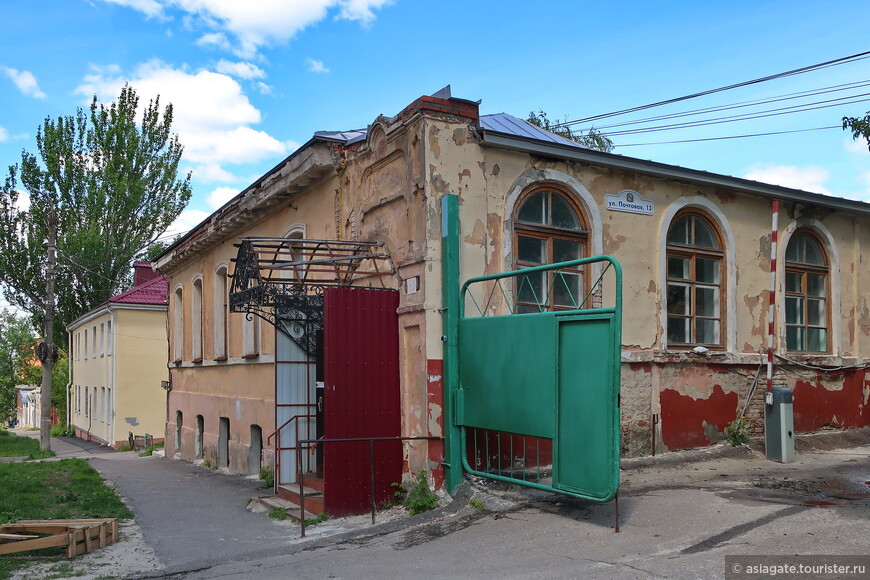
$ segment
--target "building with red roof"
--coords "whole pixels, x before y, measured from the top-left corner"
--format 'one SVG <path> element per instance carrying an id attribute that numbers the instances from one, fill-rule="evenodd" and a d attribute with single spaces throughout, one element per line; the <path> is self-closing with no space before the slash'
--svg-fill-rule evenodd
<path id="1" fill-rule="evenodd" d="M 111 298 L 93 310 L 72 321 L 67 327 L 70 349 L 69 422 L 79 437 L 118 447 L 128 442 L 131 434 L 138 440 L 148 435 L 156 435 L 155 441 L 162 441 L 165 425 L 165 392 L 162 386 L 168 378 L 166 363 L 167 350 L 166 317 L 168 297 L 168 279 L 153 270 L 149 262 L 134 262 L 134 284 L 132 288 Z"/>

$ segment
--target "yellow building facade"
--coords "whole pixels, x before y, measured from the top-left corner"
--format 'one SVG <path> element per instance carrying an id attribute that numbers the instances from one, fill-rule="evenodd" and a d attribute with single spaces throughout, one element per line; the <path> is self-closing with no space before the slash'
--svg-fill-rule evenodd
<path id="1" fill-rule="evenodd" d="M 159 276 L 143 280 L 154 275 L 149 264 L 137 263 L 139 283 L 131 290 L 114 297 L 99 307 L 73 321 L 67 327 L 71 352 L 68 409 L 70 426 L 74 428 L 77 437 L 100 442 L 116 448 L 128 443 L 130 434 L 139 440 L 147 435 L 153 436 L 155 442 L 162 441 L 166 422 L 166 392 L 163 387 L 168 377 L 166 366 L 167 340 L 166 301 L 167 287 L 165 278 Z"/>

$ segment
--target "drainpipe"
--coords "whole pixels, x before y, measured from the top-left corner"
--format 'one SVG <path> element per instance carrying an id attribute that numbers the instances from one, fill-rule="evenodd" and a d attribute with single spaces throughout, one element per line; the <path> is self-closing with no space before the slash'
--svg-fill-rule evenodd
<path id="1" fill-rule="evenodd" d="M 74 376 L 73 369 L 73 356 L 78 353 L 72 353 L 74 343 L 73 342 L 72 334 L 69 330 L 67 331 L 68 337 L 68 371 L 68 382 L 66 386 L 66 426 L 69 430 L 71 423 L 71 414 L 70 405 L 71 399 L 70 394 Z"/>

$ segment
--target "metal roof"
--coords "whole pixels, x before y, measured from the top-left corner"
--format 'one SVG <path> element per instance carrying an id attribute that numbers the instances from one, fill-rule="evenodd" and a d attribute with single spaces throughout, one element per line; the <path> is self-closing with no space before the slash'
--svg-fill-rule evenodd
<path id="1" fill-rule="evenodd" d="M 109 303 L 165 305 L 168 303 L 168 277 L 161 275 L 111 298 L 107 302 Z"/>
<path id="2" fill-rule="evenodd" d="M 354 143 L 364 140 L 367 134 L 367 129 L 359 129 L 361 130 L 339 131 L 316 131 L 313 138 L 322 139 L 342 142 L 348 145 Z"/>
<path id="3" fill-rule="evenodd" d="M 584 146 L 507 113 L 496 113 L 498 114 L 482 115 L 479 118 L 481 128 L 487 131 L 492 131 L 514 136 L 521 137 L 558 144 L 580 149 L 589 149 Z M 352 144 L 364 140 L 369 129 L 359 129 L 347 131 L 318 131 L 314 133 L 314 138 L 341 142 L 345 144 Z"/>
<path id="4" fill-rule="evenodd" d="M 580 149 L 589 149 L 584 146 L 509 114 L 502 113 L 480 116 L 480 125 L 482 129 L 510 135 L 563 145 Z"/>

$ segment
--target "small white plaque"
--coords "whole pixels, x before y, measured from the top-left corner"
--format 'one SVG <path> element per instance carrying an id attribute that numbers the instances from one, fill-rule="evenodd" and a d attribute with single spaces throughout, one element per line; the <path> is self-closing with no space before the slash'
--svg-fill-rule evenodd
<path id="1" fill-rule="evenodd" d="M 654 205 L 653 201 L 644 199 L 638 192 L 631 190 L 623 190 L 617 194 L 609 194 L 605 196 L 606 209 L 613 211 L 618 211 L 648 215 L 654 215 Z"/>

